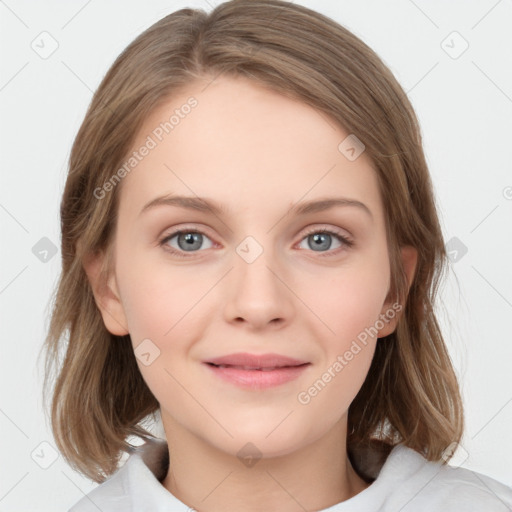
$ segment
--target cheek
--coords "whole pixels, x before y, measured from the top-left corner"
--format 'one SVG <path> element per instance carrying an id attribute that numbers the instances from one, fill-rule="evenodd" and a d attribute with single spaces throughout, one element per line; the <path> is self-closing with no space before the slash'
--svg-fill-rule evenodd
<path id="1" fill-rule="evenodd" d="M 373 268 L 369 265 L 344 267 L 335 272 L 330 271 L 328 278 L 324 279 L 320 276 L 302 281 L 301 287 L 303 300 L 318 321 L 323 333 L 322 338 L 330 337 L 335 343 L 335 347 L 339 350 L 366 329 L 374 325 L 380 314 L 388 289 L 388 275 L 385 268 Z"/>
<path id="2" fill-rule="evenodd" d="M 163 268 L 147 266 L 130 266 L 130 272 L 124 276 L 123 303 L 132 343 L 136 356 L 140 353 L 149 351 L 138 347 L 149 347 L 151 361 L 146 365 L 142 357 L 137 357 L 137 363 L 144 380 L 159 402 L 164 404 L 171 396 L 176 403 L 186 404 L 187 397 L 178 383 L 187 381 L 186 366 L 182 363 L 187 354 L 190 344 L 200 336 L 200 308 L 196 307 L 204 292 L 204 285 L 176 269 L 171 273 Z"/>
<path id="3" fill-rule="evenodd" d="M 309 301 L 304 300 L 316 315 L 313 322 L 307 322 L 312 327 L 313 336 L 322 347 L 323 356 L 319 362 L 317 370 L 297 397 L 298 402 L 311 417 L 322 416 L 327 424 L 333 424 L 344 414 L 359 391 L 368 373 L 378 340 L 376 336 L 375 324 L 379 316 L 387 289 L 387 282 L 384 276 L 362 271 L 344 269 L 337 277 L 317 286 L 308 296 Z"/>
<path id="4" fill-rule="evenodd" d="M 199 278 L 183 267 L 177 266 L 171 269 L 170 265 L 152 265 L 144 264 L 138 265 L 132 260 L 130 264 L 125 266 L 125 270 L 121 278 L 124 285 L 122 290 L 123 304 L 129 328 L 134 344 L 145 338 L 159 340 L 158 344 L 165 343 L 178 331 L 182 325 L 190 323 L 198 309 L 197 305 L 207 290 L 204 280 Z"/>

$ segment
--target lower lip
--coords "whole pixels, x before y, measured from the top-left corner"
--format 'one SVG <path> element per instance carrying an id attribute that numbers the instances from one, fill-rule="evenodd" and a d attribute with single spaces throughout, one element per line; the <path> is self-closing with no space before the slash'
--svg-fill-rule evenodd
<path id="1" fill-rule="evenodd" d="M 246 370 L 230 367 L 221 368 L 207 363 L 203 363 L 220 378 L 233 384 L 250 389 L 263 389 L 281 385 L 291 381 L 299 377 L 310 365 L 309 363 L 300 366 L 288 367 L 284 367 L 266 371 L 258 370 Z"/>

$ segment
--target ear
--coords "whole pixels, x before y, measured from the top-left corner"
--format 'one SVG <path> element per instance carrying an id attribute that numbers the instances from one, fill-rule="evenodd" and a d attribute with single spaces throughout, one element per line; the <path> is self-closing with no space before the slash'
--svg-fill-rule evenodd
<path id="1" fill-rule="evenodd" d="M 96 304 L 102 316 L 105 326 L 110 333 L 116 335 L 121 336 L 129 334 L 124 308 L 121 302 L 115 275 L 114 271 L 108 276 L 106 284 L 102 272 L 105 262 L 105 253 L 98 254 L 89 254 L 85 257 L 83 265 L 92 289 Z"/>
<path id="2" fill-rule="evenodd" d="M 384 337 L 394 332 L 399 319 L 403 311 L 404 305 L 400 305 L 400 310 L 399 306 L 391 304 L 391 301 L 386 301 L 383 306 L 379 319 L 384 323 L 384 327 L 378 331 L 378 338 Z M 411 285 L 415 274 L 417 264 L 418 252 L 413 246 L 404 246 L 400 248 L 402 264 L 407 278 L 407 291 L 409 291 Z"/>

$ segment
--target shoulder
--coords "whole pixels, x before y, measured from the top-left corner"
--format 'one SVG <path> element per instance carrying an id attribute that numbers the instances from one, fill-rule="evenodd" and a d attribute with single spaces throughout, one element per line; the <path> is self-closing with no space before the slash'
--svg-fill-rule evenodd
<path id="1" fill-rule="evenodd" d="M 150 440 L 141 446 L 134 449 L 121 467 L 106 480 L 80 499 L 68 512 L 96 512 L 100 510 L 106 512 L 125 512 L 129 510 L 136 509 L 138 504 L 152 502 L 159 504 L 162 500 L 167 501 L 173 497 L 163 489 L 159 481 L 166 473 L 168 465 L 167 443 L 161 440 Z"/>
<path id="2" fill-rule="evenodd" d="M 443 466 L 435 475 L 431 482 L 429 481 L 424 493 L 429 497 L 431 503 L 443 504 L 446 510 L 477 510 L 512 511 L 512 488 L 486 475 L 464 468 L 447 466 Z"/>
<path id="3" fill-rule="evenodd" d="M 98 510 L 105 510 L 119 511 L 131 509 L 131 499 L 127 491 L 126 486 L 128 463 L 127 461 L 120 469 L 106 480 L 80 499 L 77 503 L 68 510 L 68 512 L 98 512 Z"/>
<path id="4" fill-rule="evenodd" d="M 416 511 L 437 509 L 448 512 L 463 511 L 498 511 L 508 512 L 512 511 L 512 488 L 486 475 L 461 467 L 455 467 L 437 462 L 427 461 L 422 455 L 407 447 L 401 446 L 394 452 L 394 465 L 399 478 L 395 483 L 395 488 L 388 500 L 392 505 L 388 510 Z"/>

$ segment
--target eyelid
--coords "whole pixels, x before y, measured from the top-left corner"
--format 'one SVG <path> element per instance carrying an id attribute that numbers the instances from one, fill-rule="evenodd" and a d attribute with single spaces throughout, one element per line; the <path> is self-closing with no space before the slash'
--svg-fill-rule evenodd
<path id="1" fill-rule="evenodd" d="M 305 228 L 301 240 L 306 236 L 315 233 L 319 233 L 323 232 L 337 235 L 347 240 L 348 241 L 353 242 L 353 237 L 348 231 L 338 227 L 326 224 L 321 227 L 321 223 L 319 224 L 314 224 Z"/>
<path id="2" fill-rule="evenodd" d="M 172 255 L 176 255 L 180 257 L 193 257 L 187 255 L 187 251 L 178 250 L 169 246 L 168 243 L 171 239 L 180 234 L 187 233 L 195 233 L 200 234 L 206 237 L 211 240 L 213 247 L 218 246 L 218 243 L 206 232 L 207 230 L 203 228 L 199 228 L 189 225 L 185 225 L 173 229 L 169 232 L 165 233 L 158 237 L 157 245 L 164 248 L 164 250 L 168 252 Z M 203 253 L 204 249 L 199 251 L 191 251 L 191 255 Z"/>
<path id="3" fill-rule="evenodd" d="M 321 223 L 308 226 L 301 231 L 300 238 L 295 245 L 300 243 L 311 234 L 321 233 L 325 233 L 333 235 L 338 238 L 343 247 L 332 250 L 324 251 L 309 251 L 314 253 L 317 252 L 320 257 L 324 256 L 327 257 L 336 255 L 341 251 L 351 248 L 355 243 L 352 237 L 346 231 L 342 232 L 341 228 L 328 225 L 321 227 Z M 190 251 L 190 256 L 187 255 L 187 251 L 182 251 L 171 248 L 166 244 L 169 240 L 180 234 L 187 233 L 196 233 L 205 236 L 210 239 L 213 245 L 219 245 L 206 231 L 204 228 L 198 228 L 191 225 L 185 225 L 174 229 L 158 238 L 158 246 L 165 246 L 164 249 L 172 254 L 185 257 L 192 257 L 205 251 L 206 250 Z"/>

